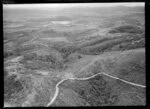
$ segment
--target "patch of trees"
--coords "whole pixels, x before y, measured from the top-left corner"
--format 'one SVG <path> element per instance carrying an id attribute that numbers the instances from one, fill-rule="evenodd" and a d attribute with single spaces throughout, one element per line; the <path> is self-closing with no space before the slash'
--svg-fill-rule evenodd
<path id="1" fill-rule="evenodd" d="M 4 58 L 6 58 L 14 55 L 15 54 L 11 51 L 4 51 Z"/>
<path id="2" fill-rule="evenodd" d="M 142 33 L 143 32 L 141 28 L 137 26 L 127 25 L 122 26 L 116 27 L 109 31 L 109 33 L 113 34 L 114 33 Z"/>
<path id="3" fill-rule="evenodd" d="M 78 51 L 79 49 L 79 48 L 73 45 L 61 45 L 55 44 L 55 46 L 54 44 L 52 48 L 60 52 L 62 56 L 64 63 L 69 61 L 68 60 L 69 55 L 70 55 Z"/>
<path id="4" fill-rule="evenodd" d="M 118 94 L 117 96 L 114 92 L 113 94 L 113 89 L 110 85 L 105 79 L 103 76 L 99 75 L 98 75 L 94 78 L 92 78 L 88 80 L 84 81 L 74 81 L 77 83 L 69 83 L 65 85 L 65 87 L 70 88 L 75 91 L 75 92 L 79 94 L 79 96 L 87 102 L 92 106 L 111 106 L 115 104 L 118 100 Z"/>
<path id="5" fill-rule="evenodd" d="M 108 51 L 112 51 L 127 50 L 132 49 L 145 47 L 145 39 L 143 34 L 130 34 L 126 35 L 118 36 L 118 38 L 111 39 L 106 41 L 104 41 L 100 43 L 94 44 L 96 45 L 87 46 L 80 48 L 79 52 L 83 54 L 94 55 L 95 55 Z M 117 46 L 118 46 L 118 48 L 113 48 Z"/>
<path id="6" fill-rule="evenodd" d="M 100 106 L 107 105 L 105 106 L 109 105 L 113 105 L 116 101 L 117 103 L 118 97 L 118 96 L 113 94 L 112 88 L 108 85 L 110 84 L 101 76 L 99 75 L 95 77 L 96 78 L 91 79 L 88 81 L 91 87 L 87 88 L 88 92 L 87 90 L 88 94 L 86 94 L 86 95 L 90 94 L 91 96 L 92 97 L 86 96 L 86 98 L 85 98 L 87 102 L 93 106 Z"/>
<path id="7" fill-rule="evenodd" d="M 25 61 L 26 67 L 27 67 L 33 70 L 37 69 L 41 69 L 44 68 L 49 69 L 50 68 L 59 70 L 60 69 L 65 69 L 66 67 L 66 66 L 60 58 L 61 57 L 59 57 L 52 55 L 43 55 L 45 56 L 37 55 L 36 53 L 32 53 L 28 55 L 25 55 L 24 58 L 24 63 Z M 33 62 L 30 64 L 26 63 L 28 61 Z"/>
<path id="8" fill-rule="evenodd" d="M 68 63 L 77 61 L 77 60 L 82 58 L 83 57 L 82 54 L 78 53 L 73 53 L 71 54 L 66 58 L 65 62 L 69 62 Z"/>
<path id="9" fill-rule="evenodd" d="M 4 69 L 4 77 L 7 77 L 8 76 L 8 72 Z"/>
<path id="10" fill-rule="evenodd" d="M 79 48 L 88 47 L 86 46 L 91 46 L 102 43 L 108 41 L 113 40 L 119 37 L 106 37 L 102 38 L 99 36 L 96 37 L 96 38 L 89 40 L 78 45 L 76 46 Z"/>
<path id="11" fill-rule="evenodd" d="M 9 101 L 11 99 L 15 99 L 22 90 L 24 89 L 22 83 L 18 80 L 16 80 L 17 75 L 16 77 L 16 75 L 7 76 L 7 72 L 5 70 L 4 74 L 6 74 L 4 78 L 4 100 L 8 101 L 7 100 Z"/>
<path id="12" fill-rule="evenodd" d="M 90 55 L 94 54 L 98 54 L 103 52 L 107 49 L 111 48 L 111 47 L 124 41 L 125 40 L 121 40 L 124 38 L 119 38 L 117 39 L 116 39 L 108 41 L 94 45 L 93 46 L 89 46 L 81 48 L 81 53 L 86 54 L 90 54 Z"/>
<path id="13" fill-rule="evenodd" d="M 92 67 L 90 69 L 93 74 L 96 74 L 104 71 L 103 65 L 101 64 L 104 64 L 98 61 L 96 61 Z M 102 60 L 101 59 L 101 61 L 102 61 Z"/>
<path id="14" fill-rule="evenodd" d="M 5 102 L 16 103 L 18 104 L 22 102 L 26 97 L 29 92 L 30 94 L 30 90 L 31 91 L 33 87 L 31 82 L 31 78 L 29 77 L 22 77 L 18 78 L 17 76 L 19 75 L 15 74 L 8 75 L 9 71 L 8 73 L 5 69 L 4 74 L 5 74 L 4 79 L 4 100 Z"/>

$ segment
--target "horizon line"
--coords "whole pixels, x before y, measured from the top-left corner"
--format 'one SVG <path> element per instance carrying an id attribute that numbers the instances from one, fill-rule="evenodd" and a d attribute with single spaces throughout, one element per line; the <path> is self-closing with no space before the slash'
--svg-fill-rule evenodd
<path id="1" fill-rule="evenodd" d="M 60 8 L 58 9 L 62 8 L 66 8 L 81 7 L 113 7 L 117 6 L 115 7 L 120 6 L 134 7 L 139 6 L 145 6 L 145 3 L 143 2 L 138 3 L 140 2 L 131 2 L 133 3 L 127 2 L 129 3 L 58 3 L 44 4 L 46 3 L 40 4 L 3 4 L 3 8 L 12 9 L 18 9 L 19 7 L 19 9 L 23 8 L 21 9 L 32 8 Z"/>

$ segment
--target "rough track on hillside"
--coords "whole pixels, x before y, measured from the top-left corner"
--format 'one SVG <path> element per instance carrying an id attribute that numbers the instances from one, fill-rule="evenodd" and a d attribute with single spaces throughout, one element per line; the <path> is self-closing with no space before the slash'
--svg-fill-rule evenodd
<path id="1" fill-rule="evenodd" d="M 47 105 L 48 106 L 50 106 L 56 99 L 58 95 L 59 91 L 59 85 L 65 81 L 69 79 L 74 80 L 86 80 L 92 78 L 93 78 L 98 75 L 101 74 L 105 75 L 111 78 L 119 80 L 128 84 L 132 85 L 143 88 L 146 88 L 146 86 L 134 83 L 126 81 L 122 79 L 115 77 L 103 72 L 102 72 L 95 74 L 92 76 L 84 78 L 69 78 L 61 80 L 58 84 L 57 82 L 56 89 L 55 93 L 52 99 Z"/>
<path id="2" fill-rule="evenodd" d="M 81 78 L 76 78 L 70 77 L 69 79 L 69 77 L 62 80 L 56 84 L 54 96 L 53 97 L 47 105 L 47 107 L 51 105 L 52 103 L 53 105 L 53 103 L 56 99 L 58 95 L 59 91 L 59 85 L 67 80 L 70 80 L 68 79 L 73 80 L 86 80 L 92 78 L 93 78 L 98 75 L 101 74 L 107 76 L 111 78 L 116 79 L 128 84 L 139 87 L 143 88 L 147 88 L 145 87 L 147 86 L 138 84 L 131 82 L 127 81 L 114 76 L 109 74 L 105 72 L 100 72 L 98 73 L 93 75 L 89 77 Z M 79 72 L 83 71 L 88 67 L 94 63 L 94 62 L 98 60 L 98 58 L 95 59 L 90 63 L 81 69 L 80 70 Z"/>

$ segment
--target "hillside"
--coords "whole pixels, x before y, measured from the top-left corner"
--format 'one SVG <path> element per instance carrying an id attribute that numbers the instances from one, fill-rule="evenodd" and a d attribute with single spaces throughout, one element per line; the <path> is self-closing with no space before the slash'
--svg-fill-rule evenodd
<path id="1" fill-rule="evenodd" d="M 4 105 L 15 107 L 27 107 L 52 106 L 56 107 L 65 106 L 121 106 L 146 105 L 146 91 L 145 89 L 146 85 L 145 74 L 146 76 L 145 67 L 145 15 L 144 8 L 140 6 L 131 7 L 125 6 L 116 6 L 112 7 L 77 7 L 57 9 L 49 10 L 51 9 L 35 9 L 37 8 L 30 9 L 23 8 L 19 9 L 13 8 L 15 9 L 4 8 L 4 34 L 3 38 L 4 50 Z"/>

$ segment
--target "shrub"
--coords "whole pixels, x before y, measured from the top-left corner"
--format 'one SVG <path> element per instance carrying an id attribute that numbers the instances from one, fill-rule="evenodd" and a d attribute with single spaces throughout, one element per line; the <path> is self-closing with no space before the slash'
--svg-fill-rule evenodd
<path id="1" fill-rule="evenodd" d="M 71 89 L 75 91 L 75 92 L 79 94 L 79 96 L 87 102 L 92 106 L 93 106 L 112 105 L 116 103 L 118 99 L 118 96 L 117 95 L 113 93 L 113 89 L 112 88 L 102 75 L 97 75 L 97 76 L 88 80 L 84 81 L 77 81 L 77 83 L 76 84 L 72 83 L 67 84 L 66 87 L 73 88 Z"/>
<path id="2" fill-rule="evenodd" d="M 142 33 L 143 32 L 139 27 L 130 25 L 126 25 L 122 26 L 116 27 L 109 31 L 109 33 Z"/>
<path id="3" fill-rule="evenodd" d="M 11 51 L 4 51 L 4 58 L 6 58 L 10 56 L 13 56 L 15 54 Z"/>
<path id="4" fill-rule="evenodd" d="M 65 61 L 68 62 L 74 62 L 79 59 L 82 58 L 82 55 L 78 53 L 73 53 L 71 54 L 67 57 Z"/>
<path id="5" fill-rule="evenodd" d="M 19 92 L 21 92 L 23 90 L 23 86 L 21 82 L 19 80 L 15 80 L 16 76 L 17 75 L 13 75 L 9 77 L 5 77 L 4 80 L 4 99 L 7 100 L 15 98 Z"/>

